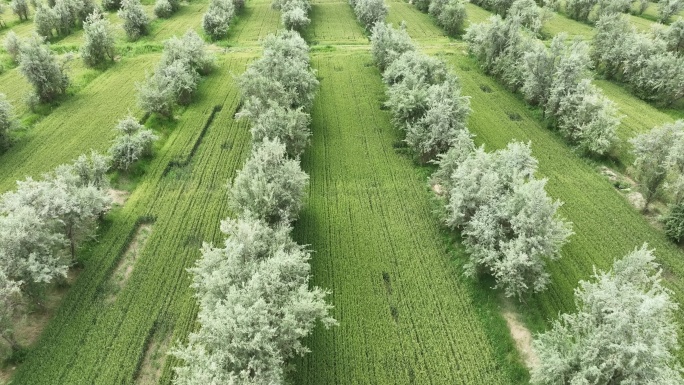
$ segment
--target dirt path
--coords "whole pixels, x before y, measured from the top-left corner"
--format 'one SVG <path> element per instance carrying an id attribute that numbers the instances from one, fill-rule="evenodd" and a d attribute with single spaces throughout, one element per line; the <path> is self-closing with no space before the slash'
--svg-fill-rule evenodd
<path id="1" fill-rule="evenodd" d="M 532 334 L 528 328 L 521 322 L 517 313 L 513 305 L 508 298 L 503 298 L 503 309 L 502 313 L 507 323 L 511 336 L 515 343 L 516 347 L 528 369 L 533 369 L 539 365 L 539 359 L 532 346 L 533 340 Z"/>

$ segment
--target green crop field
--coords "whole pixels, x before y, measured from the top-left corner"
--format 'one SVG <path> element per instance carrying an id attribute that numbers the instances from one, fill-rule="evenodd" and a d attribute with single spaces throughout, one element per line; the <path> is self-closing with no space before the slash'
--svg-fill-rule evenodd
<path id="1" fill-rule="evenodd" d="M 340 321 L 340 326 L 329 331 L 319 330 L 309 341 L 313 352 L 302 361 L 294 383 L 303 384 L 412 384 L 476 383 L 507 384 L 512 382 L 511 373 L 496 368 L 507 352 L 494 352 L 494 345 L 505 343 L 507 335 L 499 341 L 486 331 L 498 330 L 482 320 L 480 312 L 487 311 L 472 303 L 473 287 L 461 274 L 459 267 L 448 258 L 449 242 L 442 237 L 433 213 L 425 175 L 412 167 L 412 159 L 397 153 L 393 145 L 401 138 L 390 125 L 388 113 L 380 110 L 384 87 L 368 53 L 333 52 L 314 55 L 313 64 L 322 80 L 314 108 L 312 129 L 315 135 L 311 147 L 302 160 L 304 169 L 311 174 L 310 200 L 295 228 L 299 241 L 311 245 L 315 252 L 313 262 L 314 284 L 333 290 L 334 317 Z"/>
<path id="2" fill-rule="evenodd" d="M 486 145 L 490 149 L 503 148 L 510 140 L 531 141 L 533 154 L 539 161 L 539 175 L 549 180 L 546 188 L 550 195 L 565 202 L 559 212 L 573 223 L 574 234 L 563 250 L 563 258 L 549 266 L 553 276 L 553 283 L 547 291 L 520 307 L 520 311 L 528 320 L 529 326 L 538 331 L 548 327 L 548 320 L 574 308 L 572 293 L 578 281 L 592 275 L 593 266 L 602 269 L 609 268 L 613 261 L 645 242 L 655 249 L 659 260 L 671 274 L 668 283 L 680 303 L 684 298 L 684 286 L 681 278 L 684 273 L 684 262 L 682 250 L 666 240 L 663 232 L 655 228 L 630 205 L 613 187 L 609 181 L 598 173 L 594 166 L 573 152 L 559 136 L 545 127 L 519 96 L 508 91 L 495 80 L 482 72 L 474 59 L 464 54 L 465 46 L 439 50 L 430 47 L 427 51 L 442 58 L 452 64 L 451 68 L 460 77 L 464 95 L 471 95 L 471 106 L 474 112 L 469 121 L 469 129 L 477 135 L 476 142 Z M 660 124 L 671 120 L 670 115 L 661 113 L 611 84 L 609 97 L 619 96 L 615 101 L 622 111 L 629 111 L 631 116 L 620 128 L 620 136 L 627 137 L 627 128 L 634 132 L 647 130 L 654 124 Z M 512 114 L 518 114 L 522 120 L 511 120 Z M 684 352 L 680 352 L 680 358 L 684 360 Z"/>
<path id="3" fill-rule="evenodd" d="M 358 384 L 525 384 L 529 378 L 501 312 L 505 304 L 489 279 L 478 283 L 462 275 L 466 256 L 456 237 L 439 226 L 427 180 L 433 166 L 417 167 L 383 106 L 385 87 L 370 55 L 370 44 L 348 3 L 343 0 L 313 0 L 310 25 L 301 33 L 312 47 L 311 63 L 321 84 L 311 113 L 313 140 L 300 161 L 310 177 L 309 197 L 294 229 L 295 240 L 312 248 L 312 284 L 332 291 L 329 300 L 339 325 L 329 330 L 319 327 L 305 341 L 312 353 L 292 361 L 291 381 L 297 385 Z M 227 185 L 250 152 L 248 122 L 234 120 L 240 99 L 234 78 L 261 54 L 260 40 L 280 28 L 280 12 L 271 8 L 270 0 L 248 0 L 244 10 L 234 19 L 227 37 L 209 47 L 218 56 L 215 71 L 202 80 L 191 105 L 177 111 L 173 122 L 152 118 L 148 122 L 162 137 L 142 176 L 128 184 L 132 191 L 124 206 L 111 210 L 100 227 L 97 239 L 81 249 L 79 274 L 54 315 L 13 375 L 11 385 L 88 384 L 170 384 L 178 361 L 165 353 L 196 328 L 197 306 L 186 269 L 196 261 L 203 241 L 222 243 L 219 221 L 230 215 Z M 574 234 L 562 252 L 563 258 L 548 265 L 553 278 L 549 290 L 514 307 L 532 332 L 545 330 L 558 313 L 574 310 L 573 291 L 580 279 L 589 279 L 594 267 L 604 269 L 629 251 L 647 241 L 666 270 L 667 282 L 679 304 L 684 304 L 684 251 L 667 241 L 662 231 L 651 224 L 597 170 L 597 165 L 579 156 L 540 120 L 539 113 L 480 70 L 461 39 L 448 37 L 432 18 L 402 0 L 390 0 L 387 21 L 397 25 L 404 21 L 418 48 L 445 61 L 459 79 L 473 109 L 468 124 L 478 143 L 491 150 L 505 147 L 510 140 L 530 141 L 549 195 L 565 202 L 559 213 L 573 223 Z M 136 42 L 127 42 L 115 13 L 108 16 L 116 29 L 120 59 L 106 70 L 89 70 L 76 57 L 71 64 L 72 85 L 68 96 L 47 111 L 30 112 L 21 100 L 31 87 L 15 67 L 0 74 L 0 92 L 6 94 L 27 127 L 18 132 L 15 145 L 0 157 L 0 193 L 12 189 L 19 178 L 36 177 L 91 150 L 106 151 L 114 136 L 113 127 L 128 111 L 140 119 L 143 115 L 136 103 L 135 83 L 154 70 L 164 39 L 191 29 L 199 32 L 208 0 L 192 0 L 167 20 L 153 19 L 151 34 Z M 631 162 L 627 139 L 652 127 L 684 116 L 681 110 L 657 108 L 634 97 L 623 86 L 604 80 L 594 81 L 625 115 L 618 134 L 622 142 L 614 152 L 623 167 Z M 590 40 L 594 29 L 557 13 L 542 29 L 546 39 L 563 32 Z M 75 51 L 83 41 L 82 30 L 52 42 L 56 52 Z M 25 37 L 33 31 L 33 22 L 19 23 L 7 16 L 8 27 L 0 31 L 0 41 L 10 29 Z M 486 22 L 490 12 L 467 3 L 468 23 Z M 141 226 L 150 234 L 131 261 L 126 258 Z M 632 17 L 633 23 L 651 24 L 655 10 L 651 6 L 644 17 Z M 153 1 L 144 1 L 146 11 L 152 16 Z M 684 307 L 677 314 L 684 320 Z"/>

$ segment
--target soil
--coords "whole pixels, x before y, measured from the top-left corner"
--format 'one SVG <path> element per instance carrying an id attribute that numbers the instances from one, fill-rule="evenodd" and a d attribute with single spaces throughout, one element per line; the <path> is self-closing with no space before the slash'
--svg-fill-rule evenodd
<path id="1" fill-rule="evenodd" d="M 55 284 L 50 288 L 46 294 L 44 303 L 45 305 L 44 309 L 33 311 L 26 315 L 17 318 L 13 323 L 15 326 L 14 330 L 16 339 L 21 346 L 29 348 L 37 341 L 45 327 L 53 317 L 72 284 L 74 283 L 80 273 L 81 269 L 72 269 L 67 273 L 66 284 L 59 286 Z M 12 365 L 4 368 L 0 368 L 0 384 L 7 384 L 19 365 Z M 10 352 L 9 347 L 4 340 L 0 340 L 0 352 Z"/>
<path id="2" fill-rule="evenodd" d="M 439 184 L 435 184 L 432 186 L 432 190 L 436 193 L 435 194 L 439 195 L 443 195 L 444 191 L 443 192 L 443 187 Z"/>
<path id="3" fill-rule="evenodd" d="M 153 226 L 150 224 L 141 224 L 138 228 L 133 238 L 129 244 L 117 267 L 110 278 L 110 283 L 111 291 L 107 297 L 105 302 L 110 303 L 114 302 L 119 291 L 123 288 L 130 277 L 134 269 L 135 263 L 151 232 Z"/>
<path id="4" fill-rule="evenodd" d="M 123 206 L 130 195 L 129 191 L 121 190 L 110 189 L 109 188 L 108 193 L 113 202 L 118 205 Z"/>

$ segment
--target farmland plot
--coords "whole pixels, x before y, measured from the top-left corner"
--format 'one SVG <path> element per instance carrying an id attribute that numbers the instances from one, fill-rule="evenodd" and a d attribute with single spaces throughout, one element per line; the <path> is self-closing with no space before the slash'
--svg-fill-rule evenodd
<path id="1" fill-rule="evenodd" d="M 341 324 L 330 330 L 317 330 L 307 343 L 314 352 L 304 357 L 298 366 L 294 381 L 298 384 L 507 384 L 515 382 L 504 357 L 508 355 L 516 356 L 509 337 L 491 335 L 472 296 L 474 289 L 448 257 L 449 242 L 445 239 L 433 214 L 425 174 L 415 168 L 409 156 L 399 154 L 394 147 L 400 140 L 399 133 L 391 127 L 388 114 L 380 109 L 384 86 L 368 52 L 341 52 L 313 54 L 312 66 L 317 69 L 321 83 L 312 114 L 313 142 L 302 159 L 303 169 L 311 174 L 310 199 L 295 226 L 295 234 L 299 243 L 310 244 L 315 253 L 312 259 L 313 284 L 330 289 L 334 316 Z"/>
<path id="2" fill-rule="evenodd" d="M 580 279 L 587 279 L 593 272 L 593 266 L 602 269 L 608 269 L 614 260 L 621 257 L 646 242 L 655 249 L 658 260 L 668 272 L 667 284 L 673 291 L 677 302 L 684 303 L 684 252 L 667 240 L 662 232 L 651 225 L 588 162 L 573 152 L 557 134 L 545 128 L 518 95 L 513 95 L 492 78 L 483 73 L 475 59 L 468 57 L 464 49 L 429 50 L 441 54 L 461 80 L 464 95 L 470 95 L 473 112 L 470 117 L 468 128 L 476 135 L 476 142 L 486 145 L 489 150 L 501 149 L 512 140 L 532 142 L 533 156 L 539 160 L 539 176 L 549 178 L 546 189 L 550 196 L 565 203 L 558 212 L 573 223 L 574 234 L 563 250 L 563 258 L 548 265 L 552 276 L 552 283 L 547 291 L 533 298 L 519 307 L 523 315 L 537 331 L 548 327 L 548 321 L 557 317 L 559 312 L 568 312 L 574 310 L 573 291 Z M 679 309 L 680 318 L 684 316 L 684 309 Z M 679 356 L 684 362 L 684 352 L 680 351 Z M 680 331 L 680 338 L 684 338 L 684 331 Z M 661 119 L 669 119 L 661 114 Z"/>
<path id="3" fill-rule="evenodd" d="M 341 1 L 318 1 L 311 4 L 310 19 L 311 17 L 311 25 L 304 31 L 303 36 L 307 41 L 322 45 L 333 44 L 357 44 L 366 45 L 368 41 L 364 32 L 358 25 L 352 10 L 347 1 Z"/>
<path id="4" fill-rule="evenodd" d="M 14 187 L 16 180 L 29 176 L 37 177 L 60 164 L 68 162 L 91 149 L 102 151 L 109 147 L 115 135 L 113 129 L 117 120 L 123 117 L 129 110 L 136 112 L 135 82 L 143 79 L 146 70 L 151 69 L 159 57 L 158 53 L 128 58 L 109 69 L 75 95 L 67 96 L 60 106 L 28 131 L 25 136 L 0 157 L 0 191 L 6 191 Z M 16 69 L 4 74 L 14 80 L 19 75 L 16 84 L 21 85 L 19 95 L 10 94 L 10 100 L 21 109 L 21 96 L 30 89 Z M 0 89 L 3 93 L 4 85 Z"/>
<path id="5" fill-rule="evenodd" d="M 668 282 L 675 291 L 675 299 L 684 304 L 684 288 L 680 277 L 684 276 L 683 252 L 668 241 L 662 232 L 654 228 L 621 196 L 614 189 L 611 184 L 575 153 L 554 133 L 541 126 L 519 98 L 512 95 L 480 71 L 473 59 L 457 54 L 446 56 L 453 68 L 461 76 L 464 93 L 472 96 L 472 107 L 475 113 L 471 115 L 469 126 L 479 143 L 485 143 L 489 149 L 503 148 L 510 140 L 532 141 L 533 154 L 539 161 L 539 174 L 550 179 L 546 187 L 550 196 L 566 202 L 559 212 L 573 224 L 574 235 L 564 249 L 562 259 L 549 265 L 554 279 L 549 290 L 536 298 L 524 307 L 524 313 L 534 316 L 538 322 L 555 317 L 559 311 L 568 311 L 574 308 L 572 292 L 579 279 L 585 279 L 592 274 L 592 266 L 607 270 L 613 261 L 645 242 L 655 249 L 659 261 L 674 275 Z M 513 122 L 510 117 L 512 113 L 518 113 L 522 119 Z M 484 92 L 480 85 L 487 85 L 493 92 Z"/>
<path id="6" fill-rule="evenodd" d="M 684 117 L 684 112 L 680 109 L 668 109 L 655 106 L 646 102 L 631 94 L 628 90 L 629 85 L 622 86 L 608 80 L 595 80 L 594 84 L 602 90 L 606 97 L 615 103 L 620 115 L 624 117 L 616 133 L 620 141 L 612 153 L 618 160 L 622 168 L 632 164 L 631 146 L 627 141 L 640 133 L 646 132 L 655 127 Z M 570 36 L 579 36 L 588 40 L 593 37 L 594 29 L 588 25 L 568 18 L 559 13 L 554 13 L 552 19 L 546 23 L 542 31 L 547 37 L 546 43 L 550 43 L 550 38 L 561 32 L 566 32 Z M 470 18 L 472 7 L 485 12 L 489 12 L 470 3 L 468 10 L 468 17 Z M 467 51 L 467 45 L 459 43 L 458 47 L 463 51 Z M 413 12 L 420 13 L 414 9 Z M 478 15 L 478 20 L 482 18 Z"/>
<path id="7" fill-rule="evenodd" d="M 280 12 L 272 9 L 270 0 L 251 0 L 246 2 L 245 8 L 236 16 L 230 27 L 228 34 L 231 46 L 259 46 L 259 42 L 269 34 L 278 31 L 280 24 Z"/>
<path id="8" fill-rule="evenodd" d="M 99 242 L 85 255 L 82 275 L 66 297 L 59 311 L 24 364 L 15 375 L 14 384 L 43 384 L 58 379 L 60 383 L 79 384 L 134 383 L 148 343 L 157 330 L 166 330 L 172 340 L 185 337 L 192 327 L 196 309 L 189 285 L 189 278 L 185 270 L 198 255 L 202 240 L 217 240 L 218 222 L 228 214 L 225 183 L 249 152 L 249 135 L 243 124 L 235 122 L 232 117 L 238 105 L 238 98 L 231 72 L 241 72 L 250 58 L 245 55 L 220 61 L 220 69 L 203 83 L 195 104 L 178 121 L 159 154 L 149 166 L 147 178 L 136 188 L 123 209 L 117 213 L 102 233 Z M 109 299 L 109 278 L 129 240 L 141 221 L 154 221 L 154 229 L 137 259 L 130 277 L 113 302 Z M 159 376 L 168 382 L 171 372 L 170 367 L 161 366 Z"/>

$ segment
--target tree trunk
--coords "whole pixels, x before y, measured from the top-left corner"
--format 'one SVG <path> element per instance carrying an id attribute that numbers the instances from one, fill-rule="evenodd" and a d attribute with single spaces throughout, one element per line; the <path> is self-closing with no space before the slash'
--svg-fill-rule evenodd
<path id="1" fill-rule="evenodd" d="M 7 333 L 2 333 L 2 338 L 6 341 L 7 341 L 10 346 L 12 350 L 12 352 L 16 352 L 20 350 L 22 348 L 21 346 L 16 340 L 13 333 L 11 332 L 5 332 Z"/>
<path id="2" fill-rule="evenodd" d="M 76 251 L 75 239 L 73 231 L 73 226 L 67 226 L 67 236 L 69 240 L 70 244 L 70 252 L 72 261 L 76 260 L 75 259 L 75 249 Z"/>

